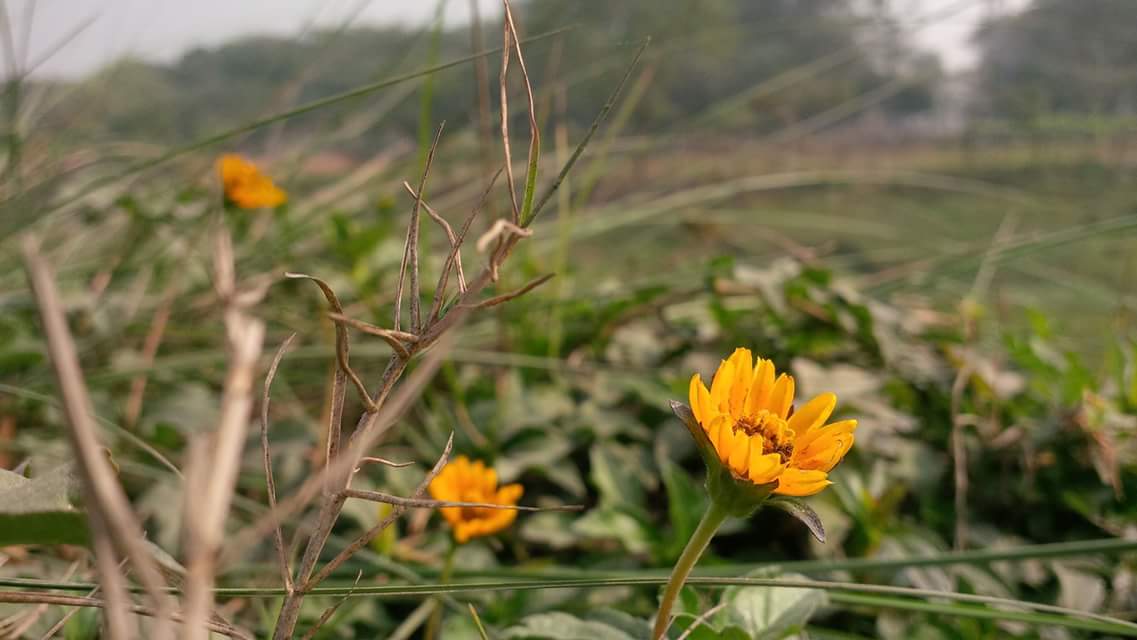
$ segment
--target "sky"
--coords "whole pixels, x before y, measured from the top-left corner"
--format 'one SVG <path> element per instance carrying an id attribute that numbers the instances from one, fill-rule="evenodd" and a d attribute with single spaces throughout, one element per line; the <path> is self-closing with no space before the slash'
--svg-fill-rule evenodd
<path id="1" fill-rule="evenodd" d="M 35 67 L 33 73 L 42 77 L 82 77 L 121 57 L 128 55 L 154 61 L 172 61 L 192 48 L 214 46 L 240 36 L 253 34 L 300 35 L 307 26 L 337 26 L 350 19 L 357 24 L 421 24 L 431 19 L 436 4 L 434 0 L 6 0 L 10 21 L 16 34 L 15 58 Z M 950 70 L 962 70 L 974 63 L 975 55 L 969 44 L 970 33 L 988 10 L 1014 9 L 1026 0 L 891 0 L 901 16 L 909 17 L 944 15 L 915 33 L 914 38 L 919 45 L 937 52 Z M 448 24 L 466 23 L 470 14 L 470 0 L 450 0 L 445 10 Z M 485 17 L 499 14 L 499 0 L 477 0 Z M 5 69 L 10 68 L 12 56 L 4 46 Z M 30 46 L 23 43 L 30 17 Z M 69 43 L 60 49 L 59 44 L 67 39 Z"/>

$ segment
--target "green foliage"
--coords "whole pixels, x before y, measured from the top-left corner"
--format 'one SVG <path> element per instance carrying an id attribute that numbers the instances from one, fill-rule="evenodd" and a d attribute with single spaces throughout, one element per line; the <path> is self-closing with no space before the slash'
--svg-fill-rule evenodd
<path id="1" fill-rule="evenodd" d="M 86 544 L 88 536 L 86 515 L 76 507 L 78 487 L 72 464 L 65 464 L 42 473 L 30 479 L 13 472 L 0 469 L 0 546 L 31 544 Z"/>

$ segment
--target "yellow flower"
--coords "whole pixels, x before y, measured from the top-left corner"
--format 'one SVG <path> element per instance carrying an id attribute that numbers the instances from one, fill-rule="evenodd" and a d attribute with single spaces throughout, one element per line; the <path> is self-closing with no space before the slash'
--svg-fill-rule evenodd
<path id="1" fill-rule="evenodd" d="M 287 199 L 286 193 L 274 184 L 271 179 L 264 175 L 257 166 L 242 156 L 235 154 L 224 154 L 217 160 L 217 167 L 227 200 L 244 210 L 265 207 L 275 207 L 284 203 Z"/>
<path id="2" fill-rule="evenodd" d="M 790 496 L 808 496 L 819 492 L 829 485 L 828 474 L 842 459 L 853 445 L 856 420 L 846 420 L 825 425 L 836 404 L 836 395 L 824 392 L 794 411 L 794 378 L 786 374 L 777 376 L 772 362 L 759 358 L 755 364 L 749 349 L 740 348 L 718 366 L 709 391 L 696 373 L 691 380 L 689 393 L 692 412 L 722 462 L 736 478 L 745 479 L 756 485 L 777 484 L 772 493 Z"/>
<path id="3" fill-rule="evenodd" d="M 510 484 L 499 487 L 495 470 L 486 467 L 481 460 L 472 462 L 465 456 L 458 456 L 455 460 L 447 464 L 429 486 L 430 495 L 438 501 L 469 502 L 514 506 L 523 494 L 523 487 L 519 484 Z M 517 511 L 510 509 L 495 509 L 483 507 L 447 507 L 439 510 L 452 527 L 455 540 L 462 544 L 472 538 L 491 535 L 509 526 L 516 519 Z"/>

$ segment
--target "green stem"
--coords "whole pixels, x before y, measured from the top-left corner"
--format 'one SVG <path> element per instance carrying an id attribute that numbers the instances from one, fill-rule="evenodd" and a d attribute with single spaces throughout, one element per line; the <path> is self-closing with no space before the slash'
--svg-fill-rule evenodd
<path id="1" fill-rule="evenodd" d="M 670 616 L 673 605 L 684 583 L 711 540 L 728 515 L 728 511 L 716 502 L 712 501 L 675 565 L 661 600 L 652 635 L 652 640 L 659 640 L 663 637 L 670 622 Z"/>
<path id="2" fill-rule="evenodd" d="M 434 640 L 437 636 L 438 631 L 440 627 L 443 607 L 442 599 L 436 599 L 434 608 L 429 619 L 423 636 L 425 640 Z M 443 585 L 448 584 L 452 575 L 455 555 L 458 545 L 452 538 L 443 563 L 439 578 L 438 584 Z"/>

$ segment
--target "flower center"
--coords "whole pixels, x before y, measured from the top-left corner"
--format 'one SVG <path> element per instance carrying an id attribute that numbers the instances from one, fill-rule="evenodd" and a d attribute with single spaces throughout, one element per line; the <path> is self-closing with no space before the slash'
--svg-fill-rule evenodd
<path id="1" fill-rule="evenodd" d="M 744 416 L 738 419 L 732 427 L 735 432 L 742 431 L 751 436 L 762 436 L 763 454 L 777 453 L 780 457 L 782 463 L 788 462 L 794 451 L 793 432 L 788 429 L 786 421 L 779 416 L 766 410 L 762 410 L 754 416 Z"/>

